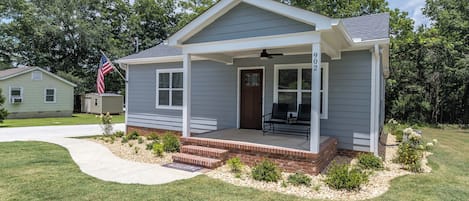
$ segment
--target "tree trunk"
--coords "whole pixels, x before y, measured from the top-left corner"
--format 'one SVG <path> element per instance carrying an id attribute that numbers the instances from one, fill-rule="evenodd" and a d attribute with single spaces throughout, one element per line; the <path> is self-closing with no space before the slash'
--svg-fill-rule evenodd
<path id="1" fill-rule="evenodd" d="M 465 86 L 465 90 L 463 98 L 463 106 L 464 110 L 463 121 L 464 124 L 469 124 L 469 81 Z"/>

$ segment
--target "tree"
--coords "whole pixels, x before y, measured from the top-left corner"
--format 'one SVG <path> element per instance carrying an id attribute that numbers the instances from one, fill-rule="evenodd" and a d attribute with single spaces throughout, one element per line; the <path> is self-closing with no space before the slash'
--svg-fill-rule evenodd
<path id="1" fill-rule="evenodd" d="M 388 5 L 387 1 L 383 0 L 352 0 L 354 1 L 346 0 L 279 0 L 280 2 L 295 6 L 309 10 L 327 16 L 335 18 L 341 18 L 352 17 L 370 14 L 380 13 L 389 11 Z"/>
<path id="2" fill-rule="evenodd" d="M 2 94 L 2 90 L 0 87 L 0 123 L 3 123 L 3 120 L 7 117 L 8 113 L 6 109 L 4 107 L 5 99 L 3 95 Z"/>

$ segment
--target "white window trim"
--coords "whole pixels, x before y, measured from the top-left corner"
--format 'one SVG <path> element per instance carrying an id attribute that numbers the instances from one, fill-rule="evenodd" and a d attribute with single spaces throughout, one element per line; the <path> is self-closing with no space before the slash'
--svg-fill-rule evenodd
<path id="1" fill-rule="evenodd" d="M 23 99 L 23 87 L 9 86 L 8 96 L 9 98 L 9 103 L 12 104 L 13 104 L 12 100 L 11 102 L 12 98 L 11 92 L 13 88 L 19 88 L 20 90 L 20 98 Z"/>
<path id="2" fill-rule="evenodd" d="M 31 80 L 38 81 L 43 80 L 43 73 L 40 71 L 32 71 L 31 74 Z M 34 79 L 34 75 L 35 73 L 39 73 L 40 76 L 39 79 Z"/>
<path id="3" fill-rule="evenodd" d="M 45 88 L 44 91 L 44 103 L 49 103 L 47 104 L 52 103 L 56 103 L 56 98 L 57 100 L 56 93 L 56 88 Z M 47 101 L 47 90 L 54 90 L 54 95 L 53 93 L 54 99 L 54 101 Z"/>
<path id="4" fill-rule="evenodd" d="M 278 102 L 278 91 L 279 93 L 278 86 L 278 71 L 281 69 L 298 69 L 298 80 L 302 80 L 302 74 L 301 69 L 311 69 L 312 63 L 300 63 L 298 64 L 278 64 L 274 65 L 274 96 L 273 98 L 274 102 Z M 329 73 L 329 64 L 326 62 L 321 63 L 321 67 L 323 70 L 323 90 L 320 91 L 323 93 L 322 103 L 323 105 L 323 111 L 320 115 L 320 119 L 328 119 L 328 95 Z M 310 90 L 305 90 L 301 89 L 301 81 L 297 81 L 297 89 L 291 90 L 279 90 L 285 92 L 297 92 L 300 90 L 303 92 L 312 91 Z M 301 93 L 297 93 L 297 104 L 301 104 Z"/>
<path id="5" fill-rule="evenodd" d="M 158 109 L 166 109 L 181 110 L 184 108 L 181 106 L 172 106 L 172 91 L 181 91 L 185 90 L 183 88 L 179 89 L 172 89 L 172 73 L 183 73 L 183 76 L 185 76 L 182 68 L 177 68 L 173 69 L 157 69 L 156 72 L 156 91 L 155 108 Z M 169 90 L 169 105 L 159 105 L 159 89 L 160 91 L 159 84 L 159 74 L 162 73 L 170 73 L 170 76 L 169 83 L 171 87 L 169 88 L 164 88 L 164 90 Z"/>

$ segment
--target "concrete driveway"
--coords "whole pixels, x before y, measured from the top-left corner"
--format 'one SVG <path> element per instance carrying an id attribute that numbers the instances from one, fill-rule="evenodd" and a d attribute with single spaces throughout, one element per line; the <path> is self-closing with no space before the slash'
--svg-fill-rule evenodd
<path id="1" fill-rule="evenodd" d="M 99 125 L 78 125 L 74 126 L 50 126 L 30 127 L 8 128 L 0 128 L 0 142 L 23 141 L 40 141 L 52 143 L 65 147 L 69 151 L 72 158 L 84 173 L 102 180 L 128 184 L 145 184 L 149 185 L 156 184 L 162 184 L 178 180 L 191 178 L 200 174 L 197 172 L 193 173 L 164 167 L 154 164 L 141 163 L 122 159 L 112 154 L 110 150 L 100 144 L 86 140 L 80 139 L 74 139 L 69 137 L 88 136 L 92 136 L 102 133 L 101 129 Z M 125 124 L 114 124 L 114 130 L 124 130 Z"/>

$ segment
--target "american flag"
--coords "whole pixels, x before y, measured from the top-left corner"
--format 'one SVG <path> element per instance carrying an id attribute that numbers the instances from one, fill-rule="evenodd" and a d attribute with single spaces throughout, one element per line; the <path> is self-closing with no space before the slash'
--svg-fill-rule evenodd
<path id="1" fill-rule="evenodd" d="M 113 67 L 114 68 L 112 64 L 106 56 L 102 55 L 100 65 L 98 70 L 97 79 L 97 88 L 98 94 L 100 94 L 104 93 L 105 89 L 104 76 L 113 71 Z"/>

